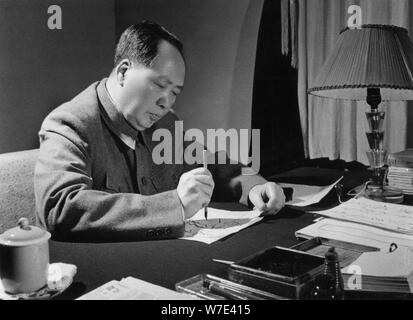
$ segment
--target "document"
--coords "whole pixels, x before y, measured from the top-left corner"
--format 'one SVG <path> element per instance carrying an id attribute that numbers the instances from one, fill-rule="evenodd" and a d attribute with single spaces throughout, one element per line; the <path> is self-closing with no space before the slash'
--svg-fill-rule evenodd
<path id="1" fill-rule="evenodd" d="M 113 280 L 93 290 L 77 299 L 78 300 L 199 300 L 199 298 L 195 296 L 183 293 L 179 293 L 175 291 L 144 281 L 133 277 L 128 277 L 121 280 L 122 281 Z"/>
<path id="2" fill-rule="evenodd" d="M 185 235 L 180 239 L 198 241 L 208 244 L 210 244 L 231 234 L 235 233 L 262 220 L 260 216 L 262 212 L 258 210 L 246 211 L 231 211 L 212 208 L 208 207 L 208 219 L 206 220 L 204 216 L 204 209 L 199 210 L 193 217 L 185 221 Z"/>
<path id="3" fill-rule="evenodd" d="M 295 232 L 296 237 L 303 238 L 308 238 L 319 237 L 363 245 L 377 248 L 381 251 L 388 252 L 392 243 L 396 243 L 398 247 L 403 246 L 413 248 L 413 236 L 381 229 L 371 226 L 364 225 L 359 223 L 350 222 L 339 220 L 325 218 L 313 224 L 299 230 Z"/>
<path id="4" fill-rule="evenodd" d="M 329 210 L 319 211 L 314 211 L 311 213 L 315 213 L 325 217 L 354 222 L 377 227 L 383 229 L 405 234 L 413 235 L 413 207 L 411 206 L 396 204 L 375 201 L 361 197 L 359 198 L 354 198 Z"/>
<path id="5" fill-rule="evenodd" d="M 279 185 L 283 187 L 292 187 L 294 191 L 292 200 L 285 204 L 302 207 L 317 203 L 321 201 L 335 186 L 343 177 L 342 177 L 330 185 L 325 187 L 315 186 L 302 185 L 281 183 Z"/>

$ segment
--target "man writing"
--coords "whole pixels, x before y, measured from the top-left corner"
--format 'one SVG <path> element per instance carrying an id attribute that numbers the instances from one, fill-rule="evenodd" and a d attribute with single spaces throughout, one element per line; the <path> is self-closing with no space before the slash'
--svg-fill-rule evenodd
<path id="1" fill-rule="evenodd" d="M 211 170 L 185 165 L 154 165 L 151 154 L 155 144 L 151 139 L 153 131 L 159 128 L 173 129 L 176 118 L 171 108 L 184 86 L 185 64 L 181 43 L 177 38 L 159 25 L 149 22 L 142 22 L 126 29 L 119 40 L 115 55 L 115 65 L 108 78 L 93 84 L 70 101 L 53 110 L 45 119 L 40 130 L 40 151 L 35 170 L 35 187 L 36 205 L 39 221 L 53 233 L 54 238 L 75 241 L 110 241 L 143 240 L 175 238 L 183 235 L 184 221 L 210 202 L 212 197 L 237 200 L 244 204 L 251 204 L 269 213 L 275 213 L 283 207 L 285 199 L 281 188 L 259 176 L 241 176 L 239 165 L 211 165 Z"/>

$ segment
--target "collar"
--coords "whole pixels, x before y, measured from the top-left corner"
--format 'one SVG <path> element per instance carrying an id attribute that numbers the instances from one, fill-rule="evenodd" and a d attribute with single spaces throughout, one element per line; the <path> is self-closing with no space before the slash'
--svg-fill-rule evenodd
<path id="1" fill-rule="evenodd" d="M 114 133 L 118 136 L 120 140 L 126 144 L 130 149 L 135 149 L 137 138 L 138 140 L 139 131 L 130 126 L 122 114 L 118 110 L 108 91 L 107 92 L 106 84 L 107 78 L 105 78 L 97 85 L 97 94 L 100 101 L 101 111 L 104 120 L 111 130 Z"/>

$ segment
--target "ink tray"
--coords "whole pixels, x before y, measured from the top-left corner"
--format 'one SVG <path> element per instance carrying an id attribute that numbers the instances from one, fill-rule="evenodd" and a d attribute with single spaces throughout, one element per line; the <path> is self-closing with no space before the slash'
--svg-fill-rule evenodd
<path id="1" fill-rule="evenodd" d="M 276 246 L 264 250 L 232 264 L 228 267 L 228 275 L 230 280 L 243 285 L 248 286 L 280 296 L 290 299 L 305 299 L 313 287 L 314 277 L 322 272 L 324 268 L 324 257 L 322 257 L 298 250 Z"/>
<path id="2" fill-rule="evenodd" d="M 208 274 L 200 274 L 177 283 L 175 286 L 176 291 L 179 292 L 193 295 L 206 300 L 280 300 L 285 298 L 277 296 L 273 294 L 250 287 Z"/>

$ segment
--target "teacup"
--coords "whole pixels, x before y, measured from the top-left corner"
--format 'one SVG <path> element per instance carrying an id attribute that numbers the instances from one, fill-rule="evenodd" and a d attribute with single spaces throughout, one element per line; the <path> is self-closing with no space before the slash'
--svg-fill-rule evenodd
<path id="1" fill-rule="evenodd" d="M 49 247 L 48 240 L 52 237 L 50 233 L 36 226 L 30 226 L 27 218 L 21 218 L 18 222 L 18 226 L 7 230 L 0 236 L 0 278 L 5 291 L 10 294 L 29 293 L 39 290 L 47 285 L 47 275 L 49 263 Z"/>

